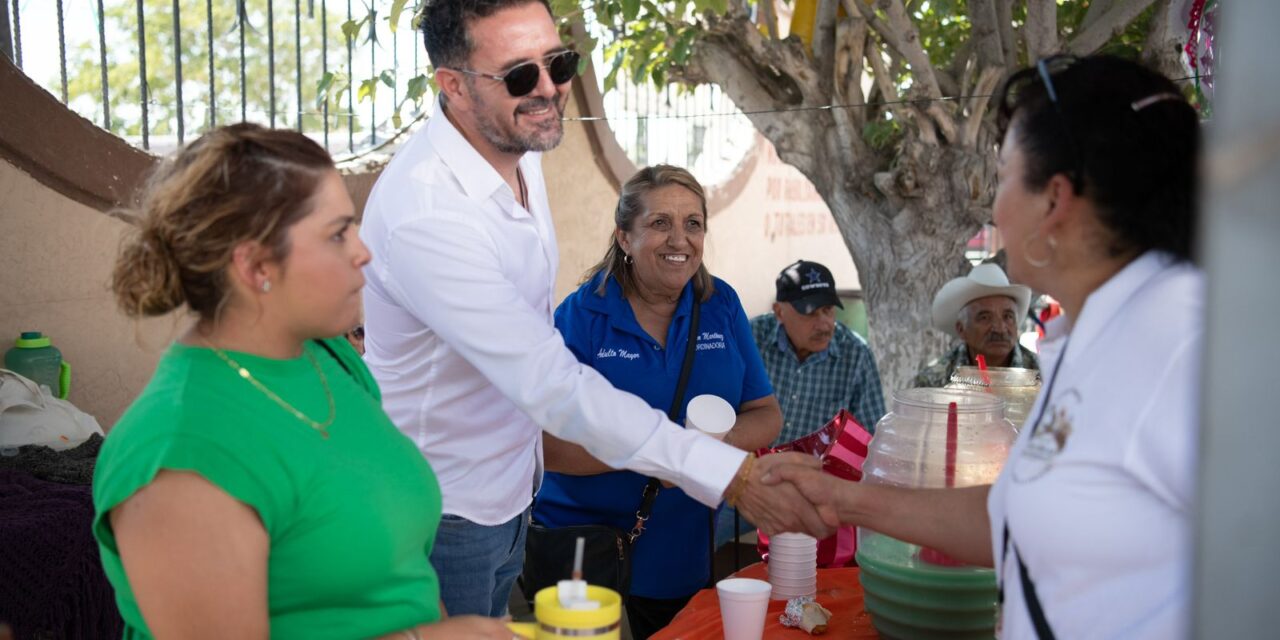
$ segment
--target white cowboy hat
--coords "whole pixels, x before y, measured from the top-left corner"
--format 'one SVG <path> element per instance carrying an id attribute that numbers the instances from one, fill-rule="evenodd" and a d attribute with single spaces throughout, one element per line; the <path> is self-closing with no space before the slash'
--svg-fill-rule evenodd
<path id="1" fill-rule="evenodd" d="M 1017 305 L 1018 322 L 1028 313 L 1031 295 L 1031 288 L 1020 285 L 1011 285 L 1004 271 L 995 263 L 984 263 L 975 266 L 967 276 L 956 278 L 943 285 L 934 298 L 932 306 L 932 319 L 934 328 L 956 337 L 960 337 L 956 330 L 956 322 L 960 311 L 973 300 L 990 296 L 1005 296 L 1013 299 Z"/>

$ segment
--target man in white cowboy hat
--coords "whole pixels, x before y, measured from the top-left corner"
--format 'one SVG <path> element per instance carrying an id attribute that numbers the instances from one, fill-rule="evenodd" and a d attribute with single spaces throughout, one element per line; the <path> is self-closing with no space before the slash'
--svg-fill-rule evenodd
<path id="1" fill-rule="evenodd" d="M 960 339 L 959 343 L 942 356 L 933 360 L 918 372 L 913 387 L 941 387 L 947 384 L 957 367 L 976 364 L 978 355 L 984 356 L 988 366 L 1039 369 L 1035 354 L 1018 343 L 1018 326 L 1027 313 L 1032 291 L 1026 286 L 1010 284 L 1004 271 L 995 263 L 983 263 L 973 268 L 967 276 L 954 279 L 946 283 L 935 296 L 932 307 L 933 326 Z"/>

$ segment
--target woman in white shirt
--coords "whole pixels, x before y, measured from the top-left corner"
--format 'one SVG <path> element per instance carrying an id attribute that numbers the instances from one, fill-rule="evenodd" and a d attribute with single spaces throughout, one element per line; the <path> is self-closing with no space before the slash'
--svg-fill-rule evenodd
<path id="1" fill-rule="evenodd" d="M 1010 278 L 1059 299 L 1064 314 L 1050 323 L 1041 351 L 1044 388 L 995 486 L 921 491 L 850 483 L 800 469 L 779 470 L 769 478 L 795 480 L 828 521 L 857 524 L 997 570 L 1003 602 L 1000 624 L 1005 638 L 1173 638 L 1187 635 L 1191 536 L 1204 293 L 1201 273 L 1191 264 L 1195 218 L 1199 128 L 1197 114 L 1170 80 L 1131 61 L 1102 57 L 1051 57 L 1011 76 L 1002 93 L 999 114 L 1004 133 L 993 217 L 1005 240 Z"/>

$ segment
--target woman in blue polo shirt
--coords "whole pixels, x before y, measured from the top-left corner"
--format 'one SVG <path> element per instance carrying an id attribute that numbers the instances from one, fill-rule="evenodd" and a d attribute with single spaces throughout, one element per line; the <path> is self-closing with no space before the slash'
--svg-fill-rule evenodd
<path id="1" fill-rule="evenodd" d="M 689 324 L 695 299 L 701 306 L 695 354 L 684 401 L 701 394 L 716 394 L 737 408 L 737 420 L 724 441 L 747 451 L 767 446 L 780 432 L 782 417 L 738 296 L 725 282 L 711 276 L 701 261 L 707 223 L 706 202 L 702 187 L 686 169 L 659 164 L 640 171 L 624 185 L 615 216 L 616 229 L 604 259 L 587 273 L 583 285 L 560 305 L 555 314 L 556 325 L 579 360 L 594 367 L 615 386 L 644 398 L 655 408 L 667 412 L 672 402 L 689 337 Z M 708 509 L 675 487 L 660 490 L 643 534 L 633 545 L 631 594 L 627 607 L 633 637 L 642 640 L 663 627 L 709 579 Z M 622 530 L 631 530 L 647 478 L 634 472 L 612 470 L 577 446 L 544 434 L 546 476 L 534 508 L 534 520 L 549 527 L 604 523 Z"/>

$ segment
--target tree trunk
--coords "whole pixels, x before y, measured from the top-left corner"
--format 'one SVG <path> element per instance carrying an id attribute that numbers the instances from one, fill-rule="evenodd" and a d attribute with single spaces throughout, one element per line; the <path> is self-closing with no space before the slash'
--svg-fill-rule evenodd
<path id="1" fill-rule="evenodd" d="M 876 356 L 887 402 L 894 391 L 909 387 L 916 372 L 926 362 L 944 352 L 954 338 L 931 328 L 932 298 L 945 282 L 968 272 L 969 264 L 964 258 L 965 245 L 987 217 L 994 169 L 993 160 L 977 153 L 921 144 L 907 139 L 891 162 L 892 171 L 875 174 L 872 178 L 881 197 L 859 182 L 835 179 L 839 175 L 851 175 L 858 162 L 850 152 L 839 154 L 820 165 L 826 176 L 809 176 L 817 185 L 825 182 L 834 186 L 822 194 L 836 218 L 859 273 L 868 310 L 871 347 Z"/>
<path id="2" fill-rule="evenodd" d="M 798 40 L 766 41 L 743 13 L 732 11 L 726 17 L 710 17 L 708 28 L 680 80 L 687 82 L 712 82 L 720 85 L 737 104 L 775 104 L 783 109 L 755 111 L 748 116 L 756 127 L 775 147 L 781 159 L 799 170 L 813 183 L 833 214 L 857 268 L 868 308 L 871 347 L 878 363 L 886 399 L 896 390 L 908 387 L 918 368 L 948 347 L 951 338 L 931 328 L 931 304 L 935 294 L 945 281 L 968 272 L 963 247 L 989 217 L 995 174 L 994 140 L 988 128 L 976 127 L 960 136 L 954 117 L 962 114 L 933 108 L 929 113 L 899 103 L 894 112 L 904 123 L 903 136 L 892 149 L 871 150 L 862 138 L 861 125 L 873 116 L 838 110 L 799 113 L 786 111 L 785 107 L 809 104 L 832 104 L 832 83 L 823 83 Z M 981 117 L 986 102 L 969 104 Z M 875 65 L 877 53 L 867 57 Z"/>

